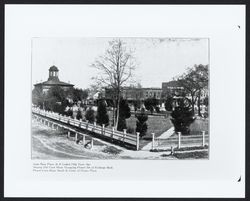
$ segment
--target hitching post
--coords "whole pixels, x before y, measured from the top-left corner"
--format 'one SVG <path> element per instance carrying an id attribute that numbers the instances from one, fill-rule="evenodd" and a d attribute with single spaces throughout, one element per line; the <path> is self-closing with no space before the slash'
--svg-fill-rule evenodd
<path id="1" fill-rule="evenodd" d="M 178 132 L 178 148 L 181 148 L 181 132 Z"/>
<path id="2" fill-rule="evenodd" d="M 202 131 L 202 145 L 204 148 L 205 144 L 205 131 Z"/>
<path id="3" fill-rule="evenodd" d="M 152 150 L 154 150 L 155 144 L 155 133 L 152 133 Z"/>
<path id="4" fill-rule="evenodd" d="M 138 152 L 139 148 L 139 137 L 140 133 L 138 132 L 136 132 L 136 136 L 137 134 L 136 139 L 136 149 Z"/>
<path id="5" fill-rule="evenodd" d="M 123 129 L 123 144 L 125 141 L 126 133 L 126 129 Z"/>

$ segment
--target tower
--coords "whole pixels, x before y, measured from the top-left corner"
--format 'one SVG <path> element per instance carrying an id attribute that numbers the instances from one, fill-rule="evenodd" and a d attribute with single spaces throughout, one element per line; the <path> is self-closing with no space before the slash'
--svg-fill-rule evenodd
<path id="1" fill-rule="evenodd" d="M 57 67 L 53 65 L 53 67 L 52 65 L 49 69 L 49 76 L 48 81 L 52 80 L 55 81 L 59 81 L 58 74 L 59 71 Z"/>

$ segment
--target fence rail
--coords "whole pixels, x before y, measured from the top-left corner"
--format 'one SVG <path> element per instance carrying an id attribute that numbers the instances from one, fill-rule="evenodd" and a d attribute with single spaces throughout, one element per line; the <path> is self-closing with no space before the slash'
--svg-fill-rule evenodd
<path id="1" fill-rule="evenodd" d="M 32 108 L 32 112 L 33 114 L 52 119 L 58 122 L 59 122 L 72 126 L 76 128 L 79 128 L 93 132 L 102 136 L 104 136 L 108 138 L 117 140 L 121 142 L 129 144 L 133 146 L 135 146 L 136 150 L 139 150 L 139 133 L 136 133 L 136 135 L 133 135 L 126 132 L 126 128 L 123 132 L 115 130 L 114 128 L 110 129 L 111 128 L 106 128 L 104 125 L 100 126 L 95 123 L 94 124 L 87 122 L 81 120 L 73 119 L 70 117 L 53 112 L 49 111 L 42 110 L 38 108 Z"/>
<path id="2" fill-rule="evenodd" d="M 179 148 L 184 147 L 204 146 L 209 144 L 209 135 L 204 132 L 206 131 L 202 131 L 201 135 L 193 135 L 183 136 L 179 131 L 178 136 L 173 136 L 165 139 L 161 138 L 156 138 L 156 140 L 153 136 L 152 145 L 152 149 L 167 148 L 175 147 Z"/>

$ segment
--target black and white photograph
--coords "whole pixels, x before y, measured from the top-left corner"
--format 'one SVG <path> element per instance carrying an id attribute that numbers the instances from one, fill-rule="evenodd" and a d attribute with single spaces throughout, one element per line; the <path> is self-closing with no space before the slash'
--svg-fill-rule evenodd
<path id="1" fill-rule="evenodd" d="M 32 116 L 31 133 L 32 159 L 135 159 L 177 160 L 188 159 L 194 160 L 201 159 L 209 159 L 209 38 L 173 38 L 127 37 L 66 38 L 54 37 L 48 38 L 38 37 L 31 40 L 32 75 Z"/>
<path id="2" fill-rule="evenodd" d="M 246 5 L 129 5 L 94 5 L 90 4 L 26 5 L 11 4 L 5 6 L 4 39 L 4 140 L 4 197 L 51 198 L 153 198 L 245 198 L 246 168 L 246 97 L 246 38 Z"/>

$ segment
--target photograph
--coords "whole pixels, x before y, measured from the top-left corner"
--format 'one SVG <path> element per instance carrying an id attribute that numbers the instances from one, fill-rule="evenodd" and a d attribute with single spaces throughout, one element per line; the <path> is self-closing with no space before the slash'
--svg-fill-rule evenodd
<path id="1" fill-rule="evenodd" d="M 125 38 L 32 38 L 31 44 L 32 64 L 32 130 L 31 135 L 32 159 L 155 159 L 159 160 L 176 159 L 209 159 L 209 38 Z"/>

